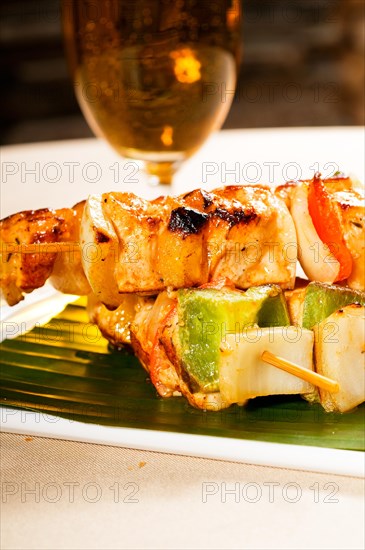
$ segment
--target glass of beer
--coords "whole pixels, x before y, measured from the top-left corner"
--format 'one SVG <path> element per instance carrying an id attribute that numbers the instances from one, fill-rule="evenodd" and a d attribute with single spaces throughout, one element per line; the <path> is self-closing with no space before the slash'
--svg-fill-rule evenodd
<path id="1" fill-rule="evenodd" d="M 241 43 L 241 8 L 238 0 L 63 0 L 63 20 L 67 51 L 72 71 L 77 98 L 87 121 L 96 135 L 105 138 L 122 156 L 142 161 L 151 182 L 169 184 L 178 166 L 199 148 L 212 131 L 220 128 L 228 112 L 234 96 Z"/>

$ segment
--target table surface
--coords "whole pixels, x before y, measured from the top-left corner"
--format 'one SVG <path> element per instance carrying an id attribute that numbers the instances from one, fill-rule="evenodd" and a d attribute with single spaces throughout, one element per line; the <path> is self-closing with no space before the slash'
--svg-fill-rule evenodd
<path id="1" fill-rule="evenodd" d="M 1 197 L 1 217 L 23 209 L 46 207 L 66 207 L 84 199 L 87 194 L 115 191 L 131 191 L 149 199 L 166 192 L 175 194 L 201 187 L 208 189 L 230 184 L 249 183 L 281 184 L 290 179 L 312 178 L 316 171 L 328 176 L 339 170 L 356 175 L 361 181 L 365 182 L 365 164 L 364 160 L 365 140 L 364 127 L 331 127 L 327 128 L 305 128 L 220 131 L 212 135 L 198 152 L 181 167 L 171 187 L 164 186 L 154 187 L 147 185 L 144 175 L 137 162 L 122 159 L 103 141 L 94 138 L 88 139 L 10 146 L 1 149 L 2 174 Z"/>
<path id="2" fill-rule="evenodd" d="M 364 548 L 364 483 L 362 479 L 158 453 L 100 445 L 3 433 L 1 437 L 1 549 L 182 548 L 304 548 Z M 310 177 L 316 169 L 325 173 L 335 167 L 352 172 L 364 181 L 364 131 L 360 127 L 303 129 L 232 131 L 215 134 L 197 155 L 186 164 L 176 178 L 172 192 L 203 186 L 209 188 L 226 183 L 237 183 L 236 179 L 277 183 L 295 177 Z M 127 181 L 135 165 L 127 165 L 99 140 L 79 140 L 70 142 L 4 147 L 2 151 L 2 187 L 1 216 L 26 208 L 66 206 L 83 198 L 86 191 L 133 190 L 147 197 L 159 194 L 162 190 L 147 187 L 140 170 L 132 176 L 137 183 Z M 73 164 L 74 176 L 69 172 Z"/>

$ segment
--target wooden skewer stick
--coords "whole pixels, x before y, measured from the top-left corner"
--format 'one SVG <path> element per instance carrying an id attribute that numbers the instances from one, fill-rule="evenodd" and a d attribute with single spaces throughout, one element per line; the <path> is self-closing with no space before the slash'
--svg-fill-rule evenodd
<path id="1" fill-rule="evenodd" d="M 14 244 L 9 245 L 6 251 L 13 254 L 31 254 L 50 253 L 68 252 L 73 251 L 80 248 L 80 244 L 75 242 L 55 242 L 51 243 L 44 242 L 40 243 L 22 243 L 18 245 Z"/>
<path id="2" fill-rule="evenodd" d="M 263 361 L 298 377 L 312 384 L 332 393 L 336 393 L 339 391 L 340 387 L 337 381 L 331 379 L 312 371 L 297 365 L 287 360 L 277 356 L 266 350 L 262 353 L 261 358 Z"/>

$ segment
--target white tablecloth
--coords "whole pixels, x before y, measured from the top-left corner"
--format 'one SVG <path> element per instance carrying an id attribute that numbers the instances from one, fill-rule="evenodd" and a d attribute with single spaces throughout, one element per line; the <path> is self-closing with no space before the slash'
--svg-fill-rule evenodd
<path id="1" fill-rule="evenodd" d="M 1 201 L 1 217 L 26 208 L 55 207 L 70 206 L 89 194 L 110 191 L 132 191 L 148 198 L 167 192 L 176 194 L 199 187 L 209 189 L 226 184 L 253 183 L 279 184 L 289 179 L 309 178 L 318 170 L 324 175 L 330 175 L 337 170 L 351 172 L 364 182 L 365 168 L 364 156 L 365 144 L 364 129 L 360 127 L 248 130 L 223 131 L 214 134 L 197 154 L 184 164 L 176 177 L 172 188 L 148 186 L 141 170 L 135 161 L 121 159 L 105 142 L 95 139 L 87 139 L 3 147 L 1 152 L 2 172 Z"/>
<path id="2" fill-rule="evenodd" d="M 2 549 L 53 549 L 195 549 L 359 549 L 364 547 L 364 482 L 359 479 L 185 457 L 89 444 L 3 434 L 1 440 L 2 503 L 1 507 Z"/>

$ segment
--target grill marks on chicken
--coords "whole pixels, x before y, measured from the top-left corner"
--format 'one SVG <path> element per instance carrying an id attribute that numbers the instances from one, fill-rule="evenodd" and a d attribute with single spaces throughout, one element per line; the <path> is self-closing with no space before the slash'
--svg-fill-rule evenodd
<path id="1" fill-rule="evenodd" d="M 296 235 L 293 221 L 283 201 L 275 196 L 269 189 L 261 187 L 228 186 L 215 190 L 212 196 L 212 203 L 209 207 L 211 219 L 209 227 L 208 238 L 209 280 L 215 280 L 226 277 L 232 280 L 238 288 L 243 289 L 269 282 L 278 284 L 285 288 L 292 288 L 295 276 L 296 248 Z M 294 248 L 294 254 L 290 258 L 286 251 L 289 245 Z"/>
<path id="2" fill-rule="evenodd" d="M 123 300 L 123 294 L 137 292 L 151 295 L 156 294 L 168 287 L 195 286 L 208 278 L 205 237 L 202 228 L 191 231 L 171 231 L 169 228 L 172 212 L 183 205 L 178 198 L 164 197 L 151 202 L 141 199 L 130 193 L 109 193 L 104 195 L 90 197 L 86 203 L 81 228 L 81 248 L 87 248 L 91 242 L 95 244 L 94 255 L 83 255 L 83 267 L 92 288 L 97 297 L 110 308 L 117 307 Z M 96 236 L 101 233 L 109 238 L 97 242 Z"/>
<path id="3" fill-rule="evenodd" d="M 122 299 L 122 294 L 136 292 L 150 294 L 155 294 L 167 288 L 179 288 L 203 285 L 214 278 L 229 277 L 240 289 L 269 282 L 280 284 L 285 288 L 291 288 L 294 282 L 296 254 L 291 260 L 284 252 L 289 243 L 296 248 L 296 237 L 293 221 L 283 201 L 266 188 L 234 186 L 218 189 L 210 193 L 200 190 L 194 191 L 178 197 L 161 197 L 153 201 L 143 200 L 130 193 L 111 193 L 100 196 L 92 196 L 87 201 L 81 226 L 81 240 L 83 247 L 93 241 L 97 246 L 99 258 L 83 259 L 84 269 L 91 286 L 99 299 L 110 307 L 117 307 Z"/>
<path id="4" fill-rule="evenodd" d="M 179 207 L 171 211 L 170 219 L 168 225 L 168 230 L 171 232 L 181 234 L 182 236 L 186 236 L 199 233 L 202 228 L 207 224 L 208 220 L 208 215 L 197 211 L 193 209 L 184 207 Z"/>

